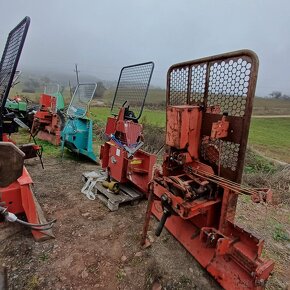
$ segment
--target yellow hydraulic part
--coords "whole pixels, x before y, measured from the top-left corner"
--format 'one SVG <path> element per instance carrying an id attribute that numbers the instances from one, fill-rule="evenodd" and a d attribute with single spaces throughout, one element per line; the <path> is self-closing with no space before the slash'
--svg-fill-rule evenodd
<path id="1" fill-rule="evenodd" d="M 118 193 L 119 191 L 119 183 L 114 181 L 103 181 L 102 185 L 107 188 L 111 191 L 115 193 Z"/>
<path id="2" fill-rule="evenodd" d="M 130 163 L 130 164 L 135 165 L 137 165 L 142 164 L 142 160 L 140 159 L 133 159 Z"/>

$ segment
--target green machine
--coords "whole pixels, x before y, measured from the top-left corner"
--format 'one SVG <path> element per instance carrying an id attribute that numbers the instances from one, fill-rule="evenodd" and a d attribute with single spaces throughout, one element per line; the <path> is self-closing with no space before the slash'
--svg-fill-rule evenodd
<path id="1" fill-rule="evenodd" d="M 93 150 L 93 122 L 89 115 L 89 105 L 95 93 L 96 88 L 98 84 L 92 83 L 87 83 L 85 84 L 78 84 L 76 88 L 67 111 L 67 121 L 64 128 L 61 133 L 61 142 L 62 156 L 64 151 L 64 147 L 68 148 L 71 151 L 85 156 L 89 158 L 95 162 L 98 162 L 97 156 L 95 154 Z"/>

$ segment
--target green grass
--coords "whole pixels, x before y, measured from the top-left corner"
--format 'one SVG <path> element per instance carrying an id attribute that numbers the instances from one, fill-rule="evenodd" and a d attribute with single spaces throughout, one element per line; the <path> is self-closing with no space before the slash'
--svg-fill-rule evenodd
<path id="1" fill-rule="evenodd" d="M 256 153 L 251 150 L 247 150 L 246 160 L 246 164 L 244 170 L 247 173 L 273 173 L 277 171 L 277 166 L 271 161 L 260 155 Z"/>
<path id="2" fill-rule="evenodd" d="M 249 139 L 249 144 L 255 149 L 267 156 L 283 161 L 290 162 L 290 118 L 270 118 L 266 119 L 262 118 L 252 118 Z M 147 106 L 142 115 L 140 122 L 151 125 L 161 127 L 165 127 L 166 121 L 166 114 L 165 110 L 157 105 L 165 102 L 165 90 L 159 89 L 150 89 L 147 98 Z M 254 105 L 253 115 L 285 115 L 290 113 L 290 101 L 286 100 L 263 98 L 255 98 Z M 108 116 L 110 116 L 110 107 L 91 106 L 92 118 L 98 122 L 99 127 L 104 127 Z M 21 93 L 21 84 L 11 89 L 10 97 L 18 93 L 27 97 L 37 103 L 42 92 L 37 92 L 33 94 L 25 93 Z M 52 155 L 57 154 L 58 149 L 45 142 L 40 142 L 47 155 Z M 103 100 L 106 104 L 110 104 L 114 94 L 114 89 L 110 89 L 105 92 Z M 68 88 L 64 89 L 65 102 L 68 104 L 70 97 Z M 150 108 L 155 108 L 156 110 L 148 109 Z"/>
<path id="3" fill-rule="evenodd" d="M 290 163 L 290 118 L 252 118 L 249 137 L 249 145 L 260 152 L 264 155 L 275 159 Z M 161 127 L 165 127 L 166 117 L 165 111 L 159 110 L 145 110 L 141 118 L 141 123 Z M 110 108 L 104 107 L 91 107 L 92 117 L 96 122 L 98 126 L 102 128 L 105 126 L 107 118 L 110 114 Z M 44 154 L 46 156 L 60 156 L 60 147 L 54 146 L 47 142 L 36 139 L 38 143 L 43 146 Z M 20 129 L 20 133 L 13 135 L 13 139 L 15 139 L 18 144 L 28 143 L 29 139 L 29 134 Z M 95 152 L 99 152 L 99 146 L 103 142 L 94 136 L 94 148 Z M 64 158 L 69 157 L 67 151 L 69 150 L 65 150 Z"/>
<path id="4" fill-rule="evenodd" d="M 290 162 L 290 118 L 263 118 L 257 119 L 253 118 L 251 122 L 250 132 L 249 139 L 249 144 L 262 153 L 267 156 L 286 162 Z"/>
<path id="5" fill-rule="evenodd" d="M 290 241 L 290 239 L 289 235 L 284 228 L 280 223 L 277 223 L 275 226 L 272 236 L 273 236 L 274 240 L 279 241 Z"/>
<path id="6" fill-rule="evenodd" d="M 290 118 L 252 118 L 249 137 L 249 144 L 255 149 L 261 152 L 263 155 L 286 162 L 290 162 Z M 147 123 L 154 126 L 165 127 L 166 119 L 166 114 L 164 110 L 151 110 L 145 109 L 141 118 L 141 123 Z M 110 114 L 110 108 L 104 107 L 91 107 L 92 115 L 93 119 L 105 123 L 107 118 Z"/>
<path id="7" fill-rule="evenodd" d="M 145 109 L 143 112 L 140 123 L 144 123 L 146 122 L 150 124 L 161 127 L 165 127 L 166 117 L 166 112 L 163 110 L 151 110 Z M 111 115 L 110 112 L 110 108 L 106 107 L 91 107 L 90 109 L 92 118 L 95 120 L 99 121 L 106 122 L 107 118 Z"/>

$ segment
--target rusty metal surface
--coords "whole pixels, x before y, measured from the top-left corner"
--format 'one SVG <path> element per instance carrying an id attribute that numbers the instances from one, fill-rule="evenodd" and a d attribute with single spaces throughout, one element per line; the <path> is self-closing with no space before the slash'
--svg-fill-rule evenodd
<path id="1" fill-rule="evenodd" d="M 0 187 L 5 187 L 9 185 L 16 180 L 22 175 L 23 169 L 24 158 L 25 154 L 14 144 L 10 142 L 0 142 Z"/>
<path id="2" fill-rule="evenodd" d="M 200 156 L 202 160 L 212 166 L 217 166 L 217 160 L 214 165 L 213 159 L 205 154 L 211 150 L 206 150 L 206 146 L 217 146 L 220 150 L 221 176 L 228 178 L 233 181 L 240 182 L 242 175 L 247 142 L 258 71 L 258 58 L 255 53 L 249 50 L 238 51 L 214 56 L 177 64 L 170 67 L 167 77 L 167 105 L 199 105 L 204 107 L 203 124 L 205 125 L 202 129 L 201 138 L 202 142 L 200 150 Z M 229 136 L 224 140 L 208 140 L 212 123 L 221 118 L 222 113 L 227 113 L 230 121 Z"/>

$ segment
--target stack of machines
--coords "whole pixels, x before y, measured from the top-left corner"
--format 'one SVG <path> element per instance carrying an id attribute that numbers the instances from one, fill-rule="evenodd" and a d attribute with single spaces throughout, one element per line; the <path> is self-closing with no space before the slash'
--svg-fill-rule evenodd
<path id="1" fill-rule="evenodd" d="M 166 141 L 162 167 L 154 170 L 156 156 L 141 149 L 144 144 L 143 127 L 139 122 L 143 111 L 155 63 L 149 62 L 122 67 L 111 108 L 112 116 L 108 117 L 104 135 L 105 141 L 100 150 L 101 171 L 84 173 L 85 184 L 82 190 L 85 194 L 95 195 L 107 205 L 110 210 L 115 211 L 123 203 L 134 203 L 144 197 L 148 198 L 148 205 L 141 244 L 145 244 L 151 213 L 160 221 L 154 234 L 159 237 L 164 226 L 225 289 L 263 289 L 274 266 L 272 261 L 261 257 L 264 241 L 234 223 L 238 194 L 251 195 L 254 201 L 268 200 L 271 192 L 264 189 L 251 189 L 241 185 L 248 136 L 258 71 L 258 58 L 252 51 L 243 50 L 176 64 L 169 68 L 167 76 L 166 105 Z M 0 211 L 3 219 L 18 222 L 30 227 L 35 238 L 41 240 L 51 235 L 50 230 L 54 221 L 46 222 L 31 189 L 32 180 L 24 166 L 25 153 L 12 142 L 10 134 L 17 131 L 17 121 L 13 112 L 7 112 L 5 106 L 31 19 L 27 17 L 10 32 L 0 65 Z M 78 84 L 67 111 L 67 121 L 64 127 L 64 120 L 59 114 L 64 105 L 56 94 L 42 94 L 40 100 L 40 109 L 35 116 L 32 129 L 33 134 L 56 145 L 60 145 L 76 153 L 84 155 L 97 162 L 98 160 L 92 148 L 93 124 L 89 114 L 89 105 L 95 93 L 97 84 Z M 19 219 L 18 214 L 25 214 L 27 222 Z"/>

